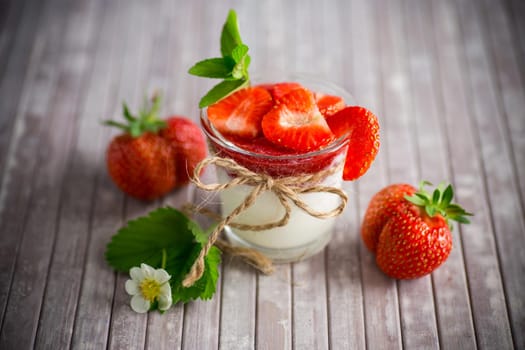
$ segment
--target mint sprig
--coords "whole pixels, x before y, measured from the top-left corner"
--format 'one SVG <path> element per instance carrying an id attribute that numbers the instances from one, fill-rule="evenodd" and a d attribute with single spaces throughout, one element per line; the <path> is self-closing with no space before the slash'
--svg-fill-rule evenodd
<path id="1" fill-rule="evenodd" d="M 201 99 L 199 103 L 200 108 L 206 107 L 220 100 L 241 88 L 249 85 L 249 79 L 248 68 L 252 59 L 248 54 L 249 49 L 247 45 L 243 44 L 240 35 L 236 12 L 234 10 L 230 10 L 225 23 L 223 26 L 220 40 L 222 57 L 212 58 L 206 59 L 198 62 L 189 69 L 189 73 L 197 76 L 218 79 L 223 79 L 223 81 L 215 86 L 206 94 Z"/>
<path id="2" fill-rule="evenodd" d="M 214 294 L 219 273 L 218 269 L 221 259 L 219 250 L 213 246 L 205 260 L 205 273 L 193 286 L 186 288 L 182 286 L 182 281 L 190 269 L 197 257 L 207 236 L 197 223 L 190 220 L 181 212 L 171 207 L 165 207 L 153 211 L 147 216 L 141 217 L 131 221 L 113 236 L 106 249 L 106 260 L 115 270 L 128 273 L 130 268 L 145 263 L 156 268 L 164 268 L 171 276 L 170 281 L 173 303 L 180 301 L 185 302 L 199 298 L 204 299 L 210 299 Z"/>

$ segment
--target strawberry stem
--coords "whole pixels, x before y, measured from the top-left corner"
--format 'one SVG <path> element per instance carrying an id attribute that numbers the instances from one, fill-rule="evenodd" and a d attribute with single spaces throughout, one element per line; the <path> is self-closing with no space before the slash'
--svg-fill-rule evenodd
<path id="1" fill-rule="evenodd" d="M 123 103 L 123 115 L 127 122 L 127 124 L 110 120 L 104 122 L 105 125 L 117 127 L 121 129 L 135 138 L 141 136 L 143 133 L 148 132 L 156 133 L 167 126 L 164 120 L 159 119 L 159 113 L 161 104 L 161 98 L 159 94 L 155 94 L 150 101 L 146 98 L 143 106 L 139 111 L 138 115 L 136 116 L 131 113 L 126 103 Z"/>
<path id="2" fill-rule="evenodd" d="M 425 190 L 424 186 L 433 185 L 427 181 L 422 181 L 417 192 L 410 196 L 406 195 L 405 199 L 417 206 L 423 208 L 428 215 L 432 217 L 438 214 L 445 218 L 447 221 L 452 220 L 466 224 L 471 223 L 466 216 L 473 216 L 473 214 L 468 212 L 457 204 L 453 204 L 452 201 L 454 195 L 454 191 L 452 185 L 443 183 L 439 184 L 435 190 L 431 193 Z"/>

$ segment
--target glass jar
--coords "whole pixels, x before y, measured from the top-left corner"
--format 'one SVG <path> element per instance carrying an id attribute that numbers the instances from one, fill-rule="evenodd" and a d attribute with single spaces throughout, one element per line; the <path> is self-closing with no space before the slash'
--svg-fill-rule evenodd
<path id="1" fill-rule="evenodd" d="M 302 154 L 272 154 L 255 152 L 253 147 L 242 148 L 223 137 L 209 122 L 205 108 L 201 112 L 201 122 L 209 144 L 211 156 L 232 159 L 239 165 L 256 174 L 260 174 L 276 181 L 292 181 L 292 186 L 300 192 L 304 189 L 320 189 L 311 193 L 298 193 L 297 198 L 313 211 L 321 213 L 333 212 L 337 208 L 341 206 L 342 200 L 341 196 L 321 189 L 327 188 L 341 189 L 342 173 L 347 151 L 347 136 L 337 139 L 320 150 Z M 288 222 L 283 226 L 260 230 L 244 229 L 231 225 L 225 227 L 225 233 L 231 244 L 256 249 L 277 263 L 292 262 L 308 258 L 322 250 L 330 240 L 335 223 L 336 217 L 319 218 L 307 212 L 288 199 L 290 209 Z M 259 194 L 253 204 L 237 216 L 232 222 L 237 224 L 254 225 L 262 225 L 279 222 L 287 212 L 278 196 L 270 190 Z M 223 217 L 227 216 L 244 201 L 254 189 L 253 185 L 242 184 L 220 191 L 221 208 Z M 280 81 L 295 81 L 315 92 L 341 96 L 348 105 L 352 98 L 341 88 L 319 80 L 298 76 L 290 77 Z M 223 185 L 240 175 L 222 167 L 216 167 L 218 181 Z M 258 81 L 254 85 L 279 82 L 278 81 Z"/>

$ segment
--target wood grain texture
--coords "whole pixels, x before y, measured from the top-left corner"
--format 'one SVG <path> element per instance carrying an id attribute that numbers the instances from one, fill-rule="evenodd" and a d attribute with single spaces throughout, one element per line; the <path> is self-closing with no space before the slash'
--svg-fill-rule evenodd
<path id="1" fill-rule="evenodd" d="M 457 200 L 476 214 L 476 218 L 472 223 L 461 228 L 462 241 L 464 250 L 478 347 L 489 348 L 495 344 L 502 348 L 513 348 L 502 283 L 499 277 L 499 264 L 496 250 L 494 233 L 484 185 L 479 176 L 473 175 L 482 173 L 478 149 L 474 138 L 471 117 L 472 110 L 466 96 L 465 68 L 460 49 L 460 30 L 457 15 L 451 2 L 432 3 L 434 21 L 443 25 L 436 28 L 436 41 L 440 46 L 438 54 L 442 85 L 441 89 L 442 99 L 440 107 L 445 118 L 450 152 L 449 156 L 457 192 Z M 465 115 L 469 118 L 457 118 L 456 115 Z"/>
<path id="2" fill-rule="evenodd" d="M 465 56 L 470 77 L 470 88 L 471 100 L 474 106 L 474 115 L 485 176 L 488 196 L 491 203 L 500 203 L 490 207 L 505 290 L 508 310 L 514 335 L 514 344 L 516 348 L 525 347 L 525 336 L 521 330 L 525 328 L 525 296 L 521 289 L 525 282 L 525 245 L 525 224 L 522 216 L 523 208 L 520 203 L 519 172 L 514 172 L 513 149 L 517 157 L 521 157 L 522 150 L 520 144 L 525 141 L 525 112 L 508 109 L 500 110 L 500 106 L 510 107 L 504 100 L 507 94 L 519 95 L 519 72 L 513 56 L 506 54 L 502 55 L 506 61 L 502 67 L 498 61 L 498 80 L 502 83 L 504 75 L 516 80 L 510 83 L 514 88 L 512 92 L 509 85 L 499 95 L 496 88 L 498 84 L 490 73 L 491 56 L 484 54 L 487 50 L 487 46 L 483 45 L 483 29 L 487 23 L 475 19 L 483 19 L 472 2 L 460 1 L 459 8 L 462 19 L 465 47 Z M 486 3 L 485 13 L 490 12 L 489 28 L 490 32 L 488 44 L 491 50 L 500 50 L 500 41 L 511 43 L 509 25 L 503 14 L 503 10 L 498 3 Z M 524 131 L 509 145 L 507 141 L 513 139 L 513 133 Z M 512 195 L 502 193 L 502 188 L 507 188 Z M 511 124 L 510 138 L 506 122 Z M 516 48 L 508 48 L 511 53 Z"/>
<path id="3" fill-rule="evenodd" d="M 438 110 L 437 82 L 439 78 L 437 64 L 432 53 L 433 43 L 433 33 L 424 29 L 433 26 L 429 3 L 411 0 L 404 3 L 406 10 L 404 17 L 405 31 L 407 38 L 407 62 L 409 74 L 409 81 L 412 106 L 411 113 L 414 119 L 418 153 L 418 176 L 433 183 L 452 180 L 447 160 L 446 136 L 442 119 Z M 453 231 L 453 249 L 446 263 L 432 273 L 432 283 L 440 346 L 446 349 L 475 349 L 476 345 L 470 305 L 468 286 L 466 280 L 464 263 L 461 242 L 458 232 Z"/>
<path id="4" fill-rule="evenodd" d="M 14 347 L 27 348 L 33 345 L 41 308 L 41 300 L 44 293 L 51 255 L 54 251 L 57 226 L 57 214 L 60 210 L 62 189 L 61 182 L 69 155 L 69 150 L 73 135 L 72 131 L 76 118 L 77 103 L 82 91 L 82 80 L 89 69 L 91 60 L 86 58 L 91 44 L 96 37 L 93 23 L 90 16 L 83 16 L 85 22 L 73 23 L 75 13 L 82 10 L 82 3 L 76 8 L 63 7 L 71 14 L 63 32 L 67 33 L 77 24 L 80 37 L 66 36 L 61 47 L 65 56 L 52 58 L 62 63 L 60 68 L 48 113 L 54 117 L 44 130 L 39 147 L 36 151 L 37 162 L 33 186 L 33 195 L 36 199 L 30 203 L 17 263 L 12 284 L 12 290 L 6 312 L 6 321 L 2 327 L 3 340 L 9 339 L 11 341 L 3 344 L 6 348 Z M 78 46 L 78 59 L 74 60 L 69 54 L 74 40 Z M 17 320 L 26 326 L 22 330 L 12 322 Z M 53 137 L 53 131 L 61 134 L 62 138 Z M 16 318 L 8 316 L 12 312 Z M 40 240 L 40 244 L 33 243 Z"/>
<path id="5" fill-rule="evenodd" d="M 0 1 L 0 282 L 0 349 L 103 349 L 300 349 L 304 348 L 335 349 L 520 349 L 525 347 L 525 302 L 522 287 L 525 283 L 525 167 L 525 34 L 523 1 L 457 0 L 376 0 L 206 1 L 158 0 Z M 175 190 L 163 198 L 147 204 L 121 194 L 106 172 L 105 147 L 119 131 L 101 126 L 101 119 L 120 119 L 122 100 L 135 110 L 156 90 L 163 92 L 162 116 L 178 114 L 199 122 L 198 99 L 216 82 L 187 75 L 188 67 L 201 58 L 218 56 L 220 31 L 229 8 L 237 9 L 243 40 L 249 45 L 253 74 L 278 71 L 304 72 L 327 78 L 351 92 L 357 104 L 365 106 L 380 117 L 382 148 L 369 172 L 356 182 L 343 184 L 351 199 L 343 215 L 338 219 L 332 241 L 323 252 L 304 262 L 278 265 L 274 274 L 266 277 L 225 254 L 214 299 L 176 305 L 166 313 L 135 314 L 123 286 L 128 275 L 114 272 L 103 259 L 108 240 L 125 222 L 159 206 L 181 207 L 189 201 L 219 211 L 219 199 L 190 185 Z M 428 277 L 409 281 L 395 281 L 382 274 L 360 237 L 361 221 L 371 196 L 391 182 L 416 183 L 423 178 L 435 183 L 446 180 L 456 185 L 457 201 L 474 214 L 471 225 L 454 225 L 452 253 L 446 262 Z M 204 181 L 216 181 L 213 168 L 204 173 Z M 204 228 L 213 224 L 207 217 L 195 216 Z"/>
<path id="6" fill-rule="evenodd" d="M 72 151 L 66 167 L 66 173 L 64 179 L 53 255 L 49 268 L 38 331 L 35 346 L 45 348 L 63 348 L 69 346 L 70 342 L 81 283 L 85 252 L 90 226 L 94 176 L 96 159 L 99 152 L 98 141 L 84 131 L 96 129 L 96 120 L 86 119 L 85 108 L 80 108 L 90 86 L 87 79 L 79 80 L 78 88 L 79 94 L 78 111 L 74 112 L 79 116 L 73 137 L 76 141 L 72 146 Z M 69 18 L 68 30 L 70 34 L 65 40 L 63 48 L 63 58 L 65 67 L 76 61 L 95 62 L 94 47 L 89 41 L 79 42 L 78 38 L 90 38 L 90 31 L 97 39 L 102 9 L 101 3 L 79 3 Z M 94 73 L 92 67 L 84 74 Z M 59 326 L 63 332 L 53 332 Z M 89 111 L 93 112 L 92 102 L 89 107 Z M 99 100 L 105 100 L 103 94 Z M 110 51 L 107 43 L 105 49 Z M 79 197 L 87 200 L 79 201 Z"/>

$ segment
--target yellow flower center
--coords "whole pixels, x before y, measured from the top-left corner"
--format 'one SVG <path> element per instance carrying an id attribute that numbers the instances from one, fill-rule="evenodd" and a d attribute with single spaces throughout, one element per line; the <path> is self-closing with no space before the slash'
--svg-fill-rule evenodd
<path id="1" fill-rule="evenodd" d="M 145 299 L 151 302 L 152 302 L 158 297 L 160 293 L 160 288 L 161 286 L 156 280 L 152 279 L 145 279 L 140 283 L 140 287 L 141 293 Z"/>

